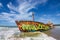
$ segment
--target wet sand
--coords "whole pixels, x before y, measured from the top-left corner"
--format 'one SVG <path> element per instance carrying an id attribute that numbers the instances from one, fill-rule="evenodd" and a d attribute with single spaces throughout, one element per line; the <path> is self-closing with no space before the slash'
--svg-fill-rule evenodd
<path id="1" fill-rule="evenodd" d="M 39 31 L 39 32 L 26 32 L 26 33 L 23 33 L 19 31 L 18 28 L 15 28 L 15 27 L 13 28 L 0 27 L 0 40 L 15 40 L 16 39 L 16 40 L 23 40 L 24 39 L 24 40 L 32 40 L 33 39 L 33 40 L 56 40 L 57 39 L 57 40 L 60 40 L 60 28 L 56 28 L 44 32 L 44 33 Z M 47 33 L 45 34 L 45 33 Z M 48 35 L 50 35 L 48 36 Z M 53 38 L 53 37 L 55 37 Z M 60 27 L 60 26 L 59 26 Z M 47 34 L 47 35 L 46 35 Z"/>
<path id="2" fill-rule="evenodd" d="M 60 28 L 55 28 L 48 31 L 43 32 L 46 33 L 46 34 L 55 38 L 58 40 L 60 40 Z"/>

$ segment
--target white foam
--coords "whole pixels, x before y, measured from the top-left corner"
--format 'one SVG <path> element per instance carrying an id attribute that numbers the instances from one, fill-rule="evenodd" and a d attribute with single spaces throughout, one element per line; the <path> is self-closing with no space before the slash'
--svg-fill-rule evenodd
<path id="1" fill-rule="evenodd" d="M 15 35 L 17 33 L 18 35 L 21 35 L 19 34 L 21 32 L 18 30 L 18 28 L 6 28 L 5 26 L 4 28 L 1 27 L 0 29 L 0 40 L 57 40 L 56 39 L 50 36 L 46 35 L 47 34 L 41 33 L 38 37 L 24 37 L 24 38 L 21 38 L 19 37 L 18 39 L 17 37 L 12 37 L 15 36 Z M 3 29 L 4 29 L 4 30 Z"/>

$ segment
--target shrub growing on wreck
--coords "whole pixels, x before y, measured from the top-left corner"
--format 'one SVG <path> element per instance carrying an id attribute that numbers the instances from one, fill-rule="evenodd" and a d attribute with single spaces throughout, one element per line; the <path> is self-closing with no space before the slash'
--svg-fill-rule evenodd
<path id="1" fill-rule="evenodd" d="M 22 27 L 23 30 L 39 30 L 37 29 L 43 30 L 41 29 L 46 30 L 50 29 L 49 28 L 49 26 L 43 26 L 43 24 L 39 24 L 37 27 L 34 25 L 27 25 L 23 24 Z"/>

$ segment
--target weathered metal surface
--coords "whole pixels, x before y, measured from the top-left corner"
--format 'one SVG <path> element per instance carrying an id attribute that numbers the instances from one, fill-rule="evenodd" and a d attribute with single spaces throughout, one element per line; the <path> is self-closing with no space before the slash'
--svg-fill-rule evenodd
<path id="1" fill-rule="evenodd" d="M 52 27 L 48 24 L 45 24 L 40 22 L 30 21 L 16 21 L 16 23 L 20 31 L 26 32 L 37 31 L 46 30 L 48 30 Z"/>

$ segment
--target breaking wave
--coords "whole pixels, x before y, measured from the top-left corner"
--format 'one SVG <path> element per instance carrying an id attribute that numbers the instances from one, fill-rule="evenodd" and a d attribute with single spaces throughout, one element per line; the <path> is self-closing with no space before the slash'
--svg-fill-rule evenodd
<path id="1" fill-rule="evenodd" d="M 41 32 L 25 32 L 27 33 L 21 32 L 17 29 L 19 28 L 12 28 L 4 27 L 0 27 L 0 40 L 56 40 L 56 39 L 43 33 Z"/>

